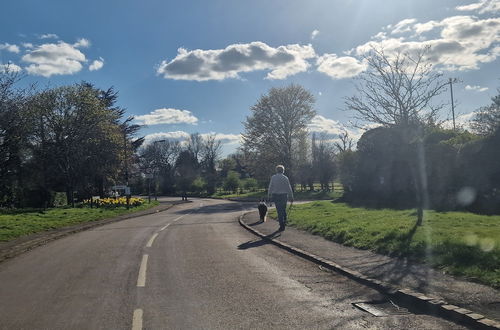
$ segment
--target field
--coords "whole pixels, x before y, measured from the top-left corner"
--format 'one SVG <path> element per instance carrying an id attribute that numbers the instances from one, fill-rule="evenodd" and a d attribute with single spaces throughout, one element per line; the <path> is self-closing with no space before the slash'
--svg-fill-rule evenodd
<path id="1" fill-rule="evenodd" d="M 143 205 L 131 208 L 128 211 L 125 207 L 109 208 L 90 208 L 86 207 L 78 208 L 55 208 L 44 210 L 28 209 L 6 210 L 0 210 L 0 241 L 8 241 L 26 235 L 57 228 L 73 225 L 80 223 L 94 221 L 107 218 L 111 218 L 123 214 L 144 210 L 159 204 L 158 202 L 152 202 L 151 204 L 145 203 Z"/>
<path id="2" fill-rule="evenodd" d="M 462 275 L 476 281 L 500 288 L 500 216 L 488 216 L 462 212 L 447 212 L 425 211 L 423 226 L 415 227 L 416 211 L 412 209 L 406 210 L 372 209 L 352 207 L 344 203 L 328 201 L 318 201 L 294 206 L 290 219 L 290 225 L 342 244 L 394 256 L 406 256 L 432 265 L 453 274 Z"/>

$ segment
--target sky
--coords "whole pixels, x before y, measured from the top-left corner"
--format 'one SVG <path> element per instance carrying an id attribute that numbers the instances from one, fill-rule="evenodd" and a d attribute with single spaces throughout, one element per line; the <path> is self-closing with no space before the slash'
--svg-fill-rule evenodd
<path id="1" fill-rule="evenodd" d="M 159 0 L 71 0 L 17 0 L 3 2 L 0 14 L 0 70 L 18 70 L 24 73 L 23 84 L 35 82 L 42 88 L 88 81 L 103 89 L 114 87 L 119 93 L 119 105 L 143 127 L 140 132 L 149 141 L 166 138 L 185 139 L 189 133 L 214 134 L 223 142 L 225 154 L 235 151 L 239 144 L 245 118 L 251 114 L 250 107 L 272 87 L 284 87 L 291 83 L 300 84 L 314 95 L 316 115 L 309 130 L 334 136 L 345 129 L 356 139 L 363 133 L 353 126 L 353 114 L 345 109 L 345 98 L 355 94 L 354 81 L 367 67 L 362 57 L 373 47 L 382 47 L 387 53 L 411 50 L 430 45 L 430 54 L 435 70 L 442 72 L 445 79 L 458 78 L 453 88 L 458 122 L 469 119 L 473 111 L 490 103 L 500 85 L 500 0 L 301 0 L 258 0 L 246 1 L 224 0 L 175 1 Z M 451 106 L 447 105 L 440 114 L 442 121 L 451 119 Z M 442 101 L 450 103 L 449 93 L 441 95 Z"/>

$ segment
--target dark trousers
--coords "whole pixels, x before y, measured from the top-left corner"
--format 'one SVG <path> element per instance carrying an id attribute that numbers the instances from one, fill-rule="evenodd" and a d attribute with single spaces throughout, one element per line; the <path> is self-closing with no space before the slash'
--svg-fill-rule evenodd
<path id="1" fill-rule="evenodd" d="M 286 209 L 287 201 L 287 195 L 286 193 L 284 194 L 272 194 L 272 199 L 276 206 L 276 208 L 278 215 L 278 219 L 280 226 L 280 227 L 284 227 L 286 223 L 287 219 Z"/>

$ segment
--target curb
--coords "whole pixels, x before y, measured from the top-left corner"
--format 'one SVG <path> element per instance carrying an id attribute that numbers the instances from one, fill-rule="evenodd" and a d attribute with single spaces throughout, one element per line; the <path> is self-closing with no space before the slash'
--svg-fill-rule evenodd
<path id="1" fill-rule="evenodd" d="M 116 217 L 98 220 L 82 223 L 67 227 L 64 227 L 48 231 L 41 232 L 18 238 L 0 245 L 0 263 L 26 252 L 55 240 L 80 232 L 104 225 L 124 220 L 165 211 L 176 205 L 187 202 L 178 201 L 167 204 L 169 205 L 159 205 L 150 209 L 135 212 L 135 213 L 124 214 Z"/>
<path id="2" fill-rule="evenodd" d="M 500 322 L 487 318 L 483 315 L 458 306 L 452 305 L 441 299 L 427 296 L 426 295 L 407 288 L 400 288 L 394 285 L 378 280 L 370 278 L 356 271 L 342 266 L 332 261 L 308 252 L 276 239 L 271 238 L 246 224 L 243 220 L 244 215 L 252 212 L 247 212 L 238 218 L 239 224 L 249 231 L 267 241 L 291 253 L 348 277 L 364 285 L 368 286 L 392 297 L 400 302 L 407 307 L 413 308 L 416 307 L 428 313 L 438 315 L 449 320 L 467 325 L 477 329 L 500 330 Z"/>

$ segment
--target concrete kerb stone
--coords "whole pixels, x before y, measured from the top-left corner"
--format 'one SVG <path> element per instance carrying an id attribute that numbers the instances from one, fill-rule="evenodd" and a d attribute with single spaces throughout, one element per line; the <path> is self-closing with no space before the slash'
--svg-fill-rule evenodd
<path id="1" fill-rule="evenodd" d="M 370 278 L 358 272 L 342 266 L 330 260 L 325 259 L 281 241 L 267 236 L 256 229 L 249 226 L 243 221 L 244 216 L 252 212 L 247 212 L 239 217 L 238 221 L 240 225 L 249 231 L 273 244 L 305 259 L 311 261 L 324 267 L 346 276 L 360 283 L 375 289 L 392 297 L 408 307 L 416 307 L 429 313 L 435 314 L 445 318 L 459 323 L 463 323 L 478 329 L 500 329 L 500 323 L 494 320 L 488 319 L 481 314 L 450 304 L 439 298 L 426 296 L 425 294 L 417 292 L 407 288 L 398 288 L 391 284 L 378 280 Z"/>
<path id="2" fill-rule="evenodd" d="M 64 227 L 49 231 L 37 233 L 8 242 L 6 242 L 0 246 L 0 263 L 6 260 L 14 257 L 55 240 L 80 232 L 95 228 L 96 227 L 124 220 L 156 213 L 165 211 L 176 205 L 190 202 L 192 201 L 180 201 L 171 203 L 167 205 L 159 205 L 150 209 L 139 211 L 133 213 L 125 214 L 116 217 L 98 220 L 90 222 L 82 223 L 72 226 Z"/>

